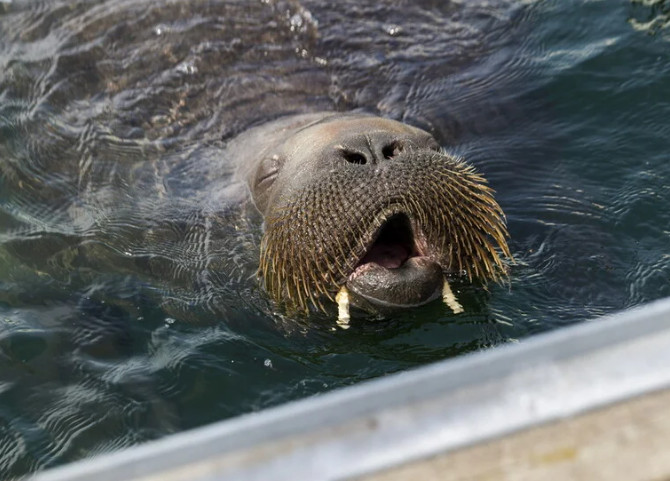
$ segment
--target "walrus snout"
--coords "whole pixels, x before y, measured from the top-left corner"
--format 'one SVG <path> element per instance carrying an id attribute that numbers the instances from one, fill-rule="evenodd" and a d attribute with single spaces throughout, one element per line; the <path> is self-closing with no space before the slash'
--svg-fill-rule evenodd
<path id="1" fill-rule="evenodd" d="M 499 280 L 505 276 L 504 257 L 512 257 L 506 242 L 507 233 L 504 215 L 485 179 L 464 161 L 445 152 L 428 132 L 390 120 L 357 114 L 324 114 L 290 117 L 258 132 L 265 139 L 256 162 L 247 168 L 246 175 L 256 207 L 263 214 L 265 230 L 261 241 L 259 271 L 261 281 L 272 297 L 290 306 L 309 311 L 310 306 L 323 309 L 325 300 L 336 301 L 336 294 L 346 287 L 352 293 L 352 302 L 360 307 L 408 307 L 423 304 L 437 297 L 444 283 L 444 275 L 464 275 L 470 279 Z M 252 146 L 255 141 L 246 139 L 244 143 Z"/>

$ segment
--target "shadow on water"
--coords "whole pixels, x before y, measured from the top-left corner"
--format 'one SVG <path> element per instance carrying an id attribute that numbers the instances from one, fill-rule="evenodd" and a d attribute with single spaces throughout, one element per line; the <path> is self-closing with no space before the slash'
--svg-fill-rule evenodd
<path id="1" fill-rule="evenodd" d="M 341 2 L 336 9 L 321 1 L 131 1 L 7 0 L 0 3 L 0 395 L 0 478 L 12 477 L 379 376 L 504 343 L 670 295 L 669 213 L 670 57 L 667 1 L 571 2 L 556 1 L 436 2 Z M 226 151 L 227 142 L 249 127 L 286 114 L 321 110 L 361 110 L 408 122 L 431 131 L 445 148 L 468 159 L 487 177 L 507 215 L 515 260 L 508 285 L 487 287 L 459 282 L 454 286 L 466 313 L 456 316 L 440 302 L 382 318 L 356 318 L 348 331 L 335 327 L 335 314 L 290 315 L 270 303 L 255 279 L 262 222 L 232 178 L 235 162 Z"/>

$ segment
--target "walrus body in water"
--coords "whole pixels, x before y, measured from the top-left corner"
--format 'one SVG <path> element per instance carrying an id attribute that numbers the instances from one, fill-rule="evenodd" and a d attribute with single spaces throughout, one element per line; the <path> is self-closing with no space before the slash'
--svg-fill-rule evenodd
<path id="1" fill-rule="evenodd" d="M 468 165 L 440 150 L 440 145 L 468 151 L 467 143 L 507 126 L 505 82 L 518 78 L 501 70 L 516 39 L 518 2 L 418 2 L 412 6 L 359 2 L 335 9 L 323 2 L 216 2 L 204 4 L 185 2 L 82 2 L 65 17 L 54 11 L 54 20 L 29 34 L 18 29 L 7 32 L 7 39 L 24 46 L 12 52 L 1 90 L 21 107 L 11 113 L 0 143 L 0 181 L 6 209 L 0 215 L 4 227 L 0 261 L 6 254 L 13 278 L 40 284 L 39 296 L 60 299 L 64 291 L 125 307 L 124 295 L 147 296 L 136 305 L 158 305 L 166 317 L 197 322 L 247 323 L 256 315 L 276 322 L 275 313 L 330 309 L 340 288 L 347 287 L 353 304 L 371 310 L 419 305 L 438 297 L 445 275 L 494 281 L 504 275 L 502 264 L 508 253 L 503 215 L 484 182 Z M 29 12 L 28 5 L 11 3 L 19 17 Z M 263 220 L 249 206 L 245 182 Z"/>
<path id="2" fill-rule="evenodd" d="M 240 164 L 238 175 L 249 187 L 255 205 L 264 217 L 265 229 L 261 245 L 259 273 L 264 286 L 273 298 L 289 306 L 307 310 L 312 306 L 323 308 L 324 299 L 335 300 L 335 293 L 344 286 L 350 294 L 353 304 L 371 310 L 418 306 L 439 297 L 447 274 L 463 274 L 471 279 L 498 280 L 505 274 L 502 255 L 510 257 L 503 213 L 483 178 L 464 162 L 443 152 L 435 139 L 425 131 L 391 120 L 363 114 L 338 114 L 324 112 L 287 117 L 253 129 L 239 137 L 230 148 Z"/>

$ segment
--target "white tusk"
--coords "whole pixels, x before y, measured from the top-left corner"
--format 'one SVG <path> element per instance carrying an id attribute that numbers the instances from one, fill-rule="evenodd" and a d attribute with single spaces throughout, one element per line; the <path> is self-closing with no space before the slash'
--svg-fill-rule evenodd
<path id="1" fill-rule="evenodd" d="M 336 296 L 336 301 L 338 305 L 338 317 L 337 324 L 344 329 L 348 329 L 350 327 L 349 324 L 350 317 L 349 308 L 349 294 L 347 288 L 343 285 L 340 289 Z"/>
<path id="2" fill-rule="evenodd" d="M 452 291 L 450 286 L 447 280 L 445 278 L 442 292 L 443 300 L 452 310 L 454 314 L 458 314 L 464 312 L 463 306 L 460 304 Z"/>

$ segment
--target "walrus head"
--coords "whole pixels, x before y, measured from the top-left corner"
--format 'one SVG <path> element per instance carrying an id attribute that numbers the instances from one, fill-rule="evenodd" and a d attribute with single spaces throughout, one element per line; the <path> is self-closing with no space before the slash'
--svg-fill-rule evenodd
<path id="1" fill-rule="evenodd" d="M 433 137 L 425 131 L 391 120 L 358 114 L 323 114 L 311 116 L 301 116 L 294 122 L 284 122 L 267 134 L 256 162 L 247 167 L 246 175 L 256 206 L 264 216 L 265 230 L 261 245 L 260 276 L 268 292 L 277 300 L 293 307 L 308 310 L 310 305 L 322 308 L 325 297 L 332 300 L 342 285 L 348 287 L 353 303 L 366 308 L 410 307 L 423 304 L 437 297 L 441 291 L 445 274 L 456 273 L 483 280 L 500 280 L 506 273 L 501 255 L 511 257 L 506 241 L 507 233 L 503 213 L 486 182 L 471 166 L 443 151 Z"/>

